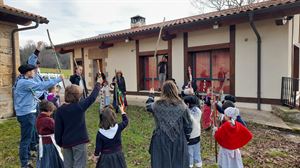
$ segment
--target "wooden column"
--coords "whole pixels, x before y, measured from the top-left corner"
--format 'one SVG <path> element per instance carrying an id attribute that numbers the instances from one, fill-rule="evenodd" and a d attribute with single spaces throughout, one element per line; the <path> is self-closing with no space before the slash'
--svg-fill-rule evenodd
<path id="1" fill-rule="evenodd" d="M 187 80 L 188 81 L 187 71 L 189 62 L 188 55 L 188 33 L 186 32 L 185 31 L 183 35 L 183 39 L 184 55 L 184 84 Z"/>
<path id="2" fill-rule="evenodd" d="M 235 45 L 236 31 L 236 27 L 235 25 L 231 25 L 230 28 L 230 94 L 234 96 L 235 96 Z"/>
<path id="3" fill-rule="evenodd" d="M 172 39 L 171 39 L 169 40 L 168 41 L 168 77 L 169 79 L 173 78 L 172 75 Z"/>
<path id="4" fill-rule="evenodd" d="M 140 91 L 140 84 L 141 86 L 140 80 L 141 80 L 140 65 L 139 50 L 139 40 L 137 40 L 135 41 L 136 53 L 136 67 L 137 83 L 137 91 Z"/>

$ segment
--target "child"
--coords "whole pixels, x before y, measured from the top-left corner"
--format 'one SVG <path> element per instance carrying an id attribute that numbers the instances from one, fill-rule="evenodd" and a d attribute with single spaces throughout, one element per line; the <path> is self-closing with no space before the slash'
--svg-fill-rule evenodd
<path id="1" fill-rule="evenodd" d="M 225 115 L 224 119 L 225 121 L 218 130 L 215 126 L 214 130 L 215 134 L 214 136 L 216 140 L 219 144 L 221 146 L 220 149 L 218 157 L 218 163 L 219 167 L 226 168 L 243 168 L 243 165 L 241 155 L 239 148 L 243 147 L 245 145 L 252 139 L 252 135 L 250 131 L 240 123 L 235 121 L 237 116 L 239 115 L 239 111 L 237 108 L 229 107 L 224 111 Z"/>
<path id="2" fill-rule="evenodd" d="M 57 93 L 57 87 L 53 86 L 54 87 L 50 87 L 48 90 L 48 93 L 47 100 L 53 103 L 56 107 L 57 109 L 60 105 L 60 98 L 58 94 Z"/>
<path id="3" fill-rule="evenodd" d="M 224 114 L 224 110 L 229 107 L 235 107 L 235 104 L 234 104 L 236 101 L 235 97 L 231 95 L 227 95 L 226 94 L 225 99 L 222 103 L 222 106 L 221 106 L 217 104 L 216 103 L 216 107 L 218 111 L 218 112 L 222 113 L 220 114 Z M 240 113 L 235 120 L 239 122 L 246 127 L 247 126 L 245 122 L 240 115 Z M 222 116 L 224 115 L 220 115 Z"/>
<path id="4" fill-rule="evenodd" d="M 57 110 L 55 118 L 55 139 L 58 145 L 63 148 L 64 164 L 66 168 L 78 167 L 79 168 L 85 168 L 87 160 L 87 145 L 86 145 L 89 141 L 86 125 L 85 118 L 85 113 L 90 106 L 94 103 L 98 95 L 102 85 L 103 81 L 101 77 L 99 77 L 91 94 L 91 95 L 84 99 L 80 101 L 83 94 L 83 89 L 79 86 L 73 84 L 65 88 L 65 101 L 66 103 L 59 107 Z"/>
<path id="5" fill-rule="evenodd" d="M 189 111 L 193 125 L 192 126 L 192 131 L 190 137 L 188 141 L 188 149 L 190 161 L 189 167 L 192 168 L 194 165 L 198 168 L 202 167 L 200 140 L 201 131 L 200 122 L 202 113 L 198 106 L 198 98 L 195 96 L 186 96 L 184 99 L 184 101 L 188 106 L 190 110 Z"/>
<path id="6" fill-rule="evenodd" d="M 103 107 L 110 105 L 110 87 L 107 80 L 106 81 L 106 77 L 104 73 L 101 73 L 101 76 L 103 80 L 103 85 L 101 89 L 99 94 L 100 96 L 99 100 L 100 104 L 99 111 L 100 112 L 105 108 Z M 96 75 L 99 76 L 99 73 Z"/>
<path id="7" fill-rule="evenodd" d="M 39 135 L 39 157 L 37 161 L 37 168 L 62 168 L 64 167 L 63 162 L 63 157 L 60 149 L 57 145 L 54 138 L 54 120 L 50 117 L 56 108 L 53 103 L 52 103 L 48 101 L 44 100 L 39 104 L 40 112 L 41 112 L 37 118 L 36 125 L 37 131 Z"/>
<path id="8" fill-rule="evenodd" d="M 212 124 L 211 113 L 211 98 L 212 96 L 211 89 L 210 87 L 207 91 L 207 94 L 204 100 L 203 112 L 202 117 L 202 127 L 204 130 L 208 130 L 210 129 Z"/>
<path id="9" fill-rule="evenodd" d="M 128 120 L 126 114 L 124 110 L 124 105 L 123 105 L 119 108 L 122 114 L 122 122 L 118 124 L 117 123 L 117 117 L 114 111 L 112 106 L 109 106 L 105 108 L 104 109 L 100 115 L 100 128 L 97 134 L 96 141 L 96 146 L 94 154 L 93 159 L 97 164 L 96 168 L 127 168 L 124 155 L 122 151 L 121 134 L 121 132 L 125 129 L 128 124 Z M 99 158 L 100 155 L 100 160 Z"/>

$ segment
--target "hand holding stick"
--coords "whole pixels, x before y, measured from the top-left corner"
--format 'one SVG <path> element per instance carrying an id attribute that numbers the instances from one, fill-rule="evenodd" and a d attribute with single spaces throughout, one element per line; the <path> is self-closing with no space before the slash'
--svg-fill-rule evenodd
<path id="1" fill-rule="evenodd" d="M 52 50 L 53 54 L 53 56 L 54 54 L 58 65 L 59 73 L 62 74 L 61 67 L 59 61 L 58 56 L 55 50 L 54 44 L 52 42 L 49 31 L 47 28 L 47 33 L 50 44 L 53 51 Z M 63 79 L 62 82 L 65 89 L 65 84 Z"/>

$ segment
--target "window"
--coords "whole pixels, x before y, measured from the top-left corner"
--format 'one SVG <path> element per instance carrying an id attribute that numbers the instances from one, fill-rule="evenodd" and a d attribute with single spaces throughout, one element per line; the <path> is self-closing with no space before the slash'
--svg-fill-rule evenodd
<path id="1" fill-rule="evenodd" d="M 140 90 L 148 90 L 152 87 L 152 79 L 154 76 L 154 86 L 155 90 L 157 90 L 159 89 L 158 68 L 157 66 L 160 61 L 163 57 L 163 55 L 158 55 L 156 60 L 153 56 L 145 56 L 140 58 L 141 60 L 141 75 L 142 79 L 141 82 L 142 82 Z"/>
<path id="2" fill-rule="evenodd" d="M 212 87 L 213 86 L 215 92 L 219 92 L 223 90 L 225 94 L 230 92 L 230 56 L 229 49 L 221 49 L 219 50 L 213 50 L 200 52 L 192 53 L 193 67 L 193 77 L 196 81 L 197 85 L 197 91 L 200 92 L 206 92 L 208 88 Z"/>

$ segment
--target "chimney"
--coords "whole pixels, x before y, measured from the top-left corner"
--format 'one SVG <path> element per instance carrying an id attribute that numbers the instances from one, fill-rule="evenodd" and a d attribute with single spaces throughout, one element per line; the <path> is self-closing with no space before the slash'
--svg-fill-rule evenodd
<path id="1" fill-rule="evenodd" d="M 0 0 L 0 5 L 4 5 L 4 0 Z"/>
<path id="2" fill-rule="evenodd" d="M 131 28 L 135 28 L 143 26 L 146 24 L 145 19 L 144 17 L 137 15 L 138 16 L 131 17 Z"/>

